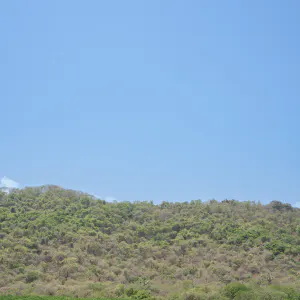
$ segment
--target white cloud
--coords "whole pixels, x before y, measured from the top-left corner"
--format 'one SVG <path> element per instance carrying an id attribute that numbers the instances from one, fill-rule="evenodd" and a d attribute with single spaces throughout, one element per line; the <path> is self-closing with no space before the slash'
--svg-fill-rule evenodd
<path id="1" fill-rule="evenodd" d="M 103 199 L 103 197 L 97 194 L 91 194 L 92 196 L 98 199 Z"/>
<path id="2" fill-rule="evenodd" d="M 1 179 L 0 184 L 0 186 L 6 188 L 17 188 L 19 187 L 19 183 L 5 176 Z"/>
<path id="3" fill-rule="evenodd" d="M 292 206 L 298 208 L 300 208 L 300 202 L 297 202 L 292 205 Z"/>
<path id="4" fill-rule="evenodd" d="M 117 200 L 116 198 L 112 196 L 108 196 L 104 197 L 98 194 L 93 193 L 89 194 L 98 199 L 104 200 L 108 202 L 110 202 L 117 201 Z"/>
<path id="5" fill-rule="evenodd" d="M 105 201 L 110 202 L 117 201 L 117 199 L 115 197 L 111 196 L 106 196 L 104 199 Z"/>

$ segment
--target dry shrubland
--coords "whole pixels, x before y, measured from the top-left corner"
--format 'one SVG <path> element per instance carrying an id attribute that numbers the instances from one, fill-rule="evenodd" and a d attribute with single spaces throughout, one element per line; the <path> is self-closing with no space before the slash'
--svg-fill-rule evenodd
<path id="1" fill-rule="evenodd" d="M 203 204 L 200 200 L 181 203 L 162 203 L 156 206 L 151 202 L 134 202 L 108 203 L 86 194 L 53 186 L 44 186 L 37 188 L 26 188 L 22 190 L 15 190 L 8 194 L 0 193 L 0 293 L 52 295 L 66 295 L 74 297 L 127 297 L 142 299 L 149 297 L 192 300 L 203 299 L 232 299 L 241 295 L 225 289 L 235 289 L 244 294 L 245 299 L 261 299 L 253 295 L 253 285 L 258 293 L 285 293 L 275 286 L 291 286 L 296 292 L 299 288 L 300 270 L 300 210 L 276 200 L 265 206 L 259 203 L 230 200 L 219 202 L 213 200 Z"/>

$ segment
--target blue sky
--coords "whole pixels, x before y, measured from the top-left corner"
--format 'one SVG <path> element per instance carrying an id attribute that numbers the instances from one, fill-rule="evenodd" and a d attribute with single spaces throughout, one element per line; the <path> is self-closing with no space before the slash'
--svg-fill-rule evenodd
<path id="1" fill-rule="evenodd" d="M 265 203 L 274 199 L 292 203 L 300 201 L 299 189 L 300 171 L 300 103 L 299 99 L 300 41 L 299 1 L 256 0 L 246 1 L 176 1 L 172 0 L 84 1 L 19 1 L 13 0 L 0 2 L 0 83 L 1 118 L 0 177 L 6 176 L 24 185 L 55 184 L 121 200 L 187 201 L 192 199 L 231 198 L 242 200 L 259 200 Z"/>

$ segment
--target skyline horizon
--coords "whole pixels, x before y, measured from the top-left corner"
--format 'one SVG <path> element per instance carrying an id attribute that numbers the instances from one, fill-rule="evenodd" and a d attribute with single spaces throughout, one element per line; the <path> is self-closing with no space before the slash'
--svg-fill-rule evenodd
<path id="1" fill-rule="evenodd" d="M 52 186 L 57 187 L 68 190 L 72 190 L 77 192 L 81 192 L 87 194 L 100 200 L 104 200 L 108 202 L 142 202 L 144 201 L 149 202 L 153 202 L 156 206 L 164 202 L 171 203 L 178 203 L 195 201 L 199 200 L 204 203 L 211 201 L 216 201 L 220 203 L 226 200 L 234 200 L 240 202 L 249 202 L 247 201 L 253 202 L 257 204 L 260 203 L 263 205 L 267 205 L 274 201 L 278 201 L 285 204 L 289 204 L 295 208 L 300 208 L 300 201 L 292 202 L 286 201 L 279 199 L 274 199 L 270 201 L 266 201 L 259 199 L 237 199 L 231 198 L 233 199 L 226 198 L 218 199 L 213 197 L 208 199 L 202 199 L 201 197 L 192 199 L 179 201 L 165 200 L 162 199 L 154 201 L 155 200 L 145 198 L 143 199 L 128 200 L 122 199 L 117 199 L 112 196 L 105 196 L 105 197 L 94 194 L 90 192 L 74 188 L 70 188 L 57 184 L 53 183 L 47 184 L 33 185 L 21 184 L 6 176 L 3 176 L 0 181 L 0 190 L 5 189 L 18 189 L 33 188 L 37 188 L 47 186 Z M 6 180 L 6 184 L 2 182 Z M 8 182 L 12 183 L 11 186 Z"/>

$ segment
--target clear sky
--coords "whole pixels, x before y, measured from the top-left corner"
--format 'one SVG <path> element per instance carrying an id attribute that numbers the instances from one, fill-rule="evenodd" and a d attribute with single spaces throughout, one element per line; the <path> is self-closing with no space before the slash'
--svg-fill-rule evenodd
<path id="1" fill-rule="evenodd" d="M 218 199 L 259 200 L 265 203 L 272 200 L 294 203 L 300 200 L 299 186 L 300 176 L 300 22 L 299 18 L 300 4 L 299 0 L 193 1 L 155 0 L 81 1 L 71 0 L 31 1 L 12 0 L 0 2 L 0 88 L 1 116 L 0 175 L 7 183 L 10 178 L 24 185 L 55 184 L 121 200 L 188 201 L 194 199 Z"/>

